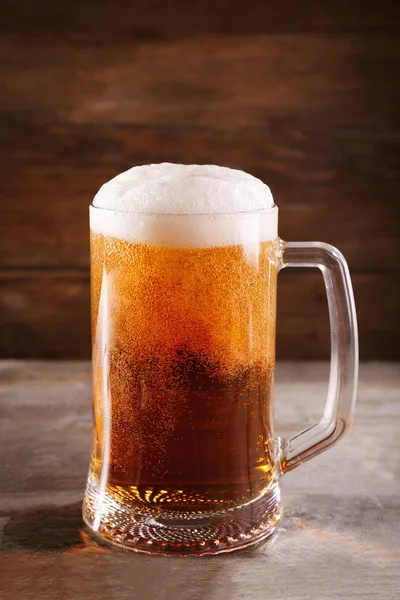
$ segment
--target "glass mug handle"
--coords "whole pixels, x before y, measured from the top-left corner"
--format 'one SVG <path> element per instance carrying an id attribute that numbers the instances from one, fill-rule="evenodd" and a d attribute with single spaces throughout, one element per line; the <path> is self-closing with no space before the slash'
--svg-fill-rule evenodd
<path id="1" fill-rule="evenodd" d="M 354 411 L 357 390 L 358 372 L 358 337 L 356 313 L 352 286 L 347 262 L 341 253 L 333 246 L 320 242 L 281 242 L 281 255 L 279 270 L 288 267 L 316 267 L 320 269 L 324 278 L 329 310 L 331 345 L 331 356 L 329 385 L 324 414 L 320 421 L 290 438 L 281 440 L 280 470 L 282 474 L 286 473 L 332 446 L 346 431 L 350 425 Z"/>

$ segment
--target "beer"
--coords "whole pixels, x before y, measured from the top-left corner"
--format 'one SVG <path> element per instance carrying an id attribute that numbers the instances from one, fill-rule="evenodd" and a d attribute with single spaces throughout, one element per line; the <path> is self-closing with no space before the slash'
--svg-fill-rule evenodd
<path id="1" fill-rule="evenodd" d="M 226 552 L 253 544 L 272 535 L 282 515 L 279 476 L 323 451 L 343 435 L 353 415 L 357 376 L 357 329 L 353 295 L 346 261 L 336 248 L 320 242 L 281 242 L 277 235 L 278 213 L 268 186 L 242 171 L 213 166 L 159 164 L 132 168 L 103 185 L 90 207 L 94 422 L 91 462 L 83 507 L 83 518 L 90 529 L 104 539 L 128 549 L 166 554 L 201 555 Z M 332 355 L 330 379 L 325 414 L 318 423 L 281 443 L 272 428 L 277 272 L 284 266 L 316 266 L 323 271 L 331 323 Z"/>
<path id="2" fill-rule="evenodd" d="M 134 548 L 147 543 L 202 541 L 226 536 L 229 530 L 238 534 L 260 523 L 268 508 L 268 528 L 276 517 L 273 509 L 280 506 L 276 490 L 274 438 L 271 428 L 275 347 L 276 286 L 278 263 L 276 211 L 246 211 L 261 200 L 270 203 L 266 185 L 243 173 L 215 167 L 181 167 L 173 164 L 135 168 L 103 186 L 91 208 L 91 277 L 94 421 L 91 465 L 84 507 L 85 521 L 104 536 L 124 542 L 132 534 Z M 235 210 L 222 214 L 232 203 Z"/>
<path id="3" fill-rule="evenodd" d="M 209 511 L 241 505 L 259 496 L 269 486 L 274 474 L 274 462 L 270 454 L 270 414 L 275 338 L 276 251 L 275 242 L 262 243 L 256 262 L 249 261 L 244 248 L 239 246 L 200 249 L 164 248 L 129 242 L 92 233 L 92 293 L 95 435 L 92 471 L 95 480 L 100 478 L 104 439 L 103 333 L 101 312 L 106 304 L 103 297 L 105 278 L 110 277 L 113 289 L 112 305 L 107 316 L 109 331 L 108 361 L 109 403 L 107 410 L 111 412 L 109 461 L 107 477 L 107 489 L 109 493 L 139 511 Z"/>

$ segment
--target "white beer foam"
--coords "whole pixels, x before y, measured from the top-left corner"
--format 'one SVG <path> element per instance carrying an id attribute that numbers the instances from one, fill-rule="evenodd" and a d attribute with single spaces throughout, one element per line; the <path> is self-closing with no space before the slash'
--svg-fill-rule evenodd
<path id="1" fill-rule="evenodd" d="M 277 212 L 270 189 L 260 180 L 242 171 L 214 165 L 186 165 L 163 163 L 135 167 L 117 176 L 102 186 L 94 199 L 90 212 L 90 224 L 93 231 L 132 242 L 175 247 L 211 247 L 255 243 L 277 238 Z M 103 211 L 95 208 L 109 209 Z"/>

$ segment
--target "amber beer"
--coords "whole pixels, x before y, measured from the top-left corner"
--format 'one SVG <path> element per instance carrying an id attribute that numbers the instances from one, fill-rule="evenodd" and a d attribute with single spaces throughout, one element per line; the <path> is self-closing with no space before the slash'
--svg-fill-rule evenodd
<path id="1" fill-rule="evenodd" d="M 146 243 L 137 243 L 91 231 L 92 315 L 95 431 L 90 476 L 93 486 L 98 487 L 102 479 L 108 497 L 140 514 L 206 515 L 242 505 L 261 496 L 274 480 L 275 467 L 271 428 L 271 409 L 275 347 L 277 241 L 219 247 L 161 247 Z"/>
<path id="2" fill-rule="evenodd" d="M 279 477 L 329 447 L 343 435 L 353 416 L 357 385 L 357 328 L 353 294 L 346 261 L 337 249 L 322 242 L 282 242 L 278 237 L 278 209 L 267 184 L 241 171 L 213 165 L 181 165 L 164 163 L 134 167 L 107 182 L 97 193 L 90 208 L 94 423 L 91 461 L 83 507 L 83 517 L 90 530 L 104 540 L 135 551 L 184 555 L 212 555 L 245 547 L 272 536 L 282 516 Z M 273 433 L 272 414 L 275 348 L 276 288 L 278 270 L 287 266 L 320 267 L 325 281 L 331 327 L 332 357 L 327 399 L 322 419 L 310 427 L 283 441 Z"/>

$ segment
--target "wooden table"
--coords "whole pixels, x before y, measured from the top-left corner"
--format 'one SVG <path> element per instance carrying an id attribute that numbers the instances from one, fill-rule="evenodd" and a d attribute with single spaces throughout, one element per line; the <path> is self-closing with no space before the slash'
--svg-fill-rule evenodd
<path id="1" fill-rule="evenodd" d="M 399 600 L 400 590 L 400 366 L 395 364 L 366 364 L 362 366 L 356 418 L 348 436 L 333 449 L 289 474 L 283 479 L 283 495 L 286 512 L 280 531 L 272 540 L 259 547 L 217 557 L 196 558 L 156 557 L 114 550 L 95 544 L 82 526 L 80 511 L 90 448 L 91 410 L 90 367 L 88 363 L 20 362 L 0 362 L 1 426 L 1 492 L 0 513 L 2 537 L 2 553 L 0 557 L 0 597 L 5 600 L 119 599 L 185 600 L 280 599 L 290 600 L 361 599 Z M 318 419 L 321 412 L 327 385 L 327 365 L 323 363 L 285 363 L 277 366 L 276 430 L 279 435 L 287 435 Z"/>

